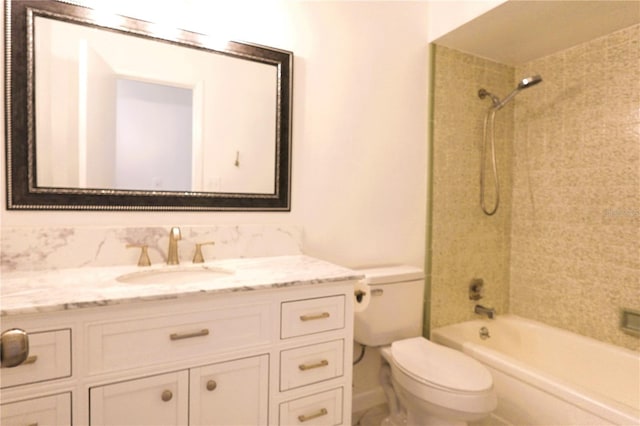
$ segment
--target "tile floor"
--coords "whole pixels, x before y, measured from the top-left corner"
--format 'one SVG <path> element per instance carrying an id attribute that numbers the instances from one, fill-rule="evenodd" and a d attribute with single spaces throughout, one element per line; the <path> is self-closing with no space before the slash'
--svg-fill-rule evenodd
<path id="1" fill-rule="evenodd" d="M 352 414 L 352 426 L 381 426 L 382 422 L 389 414 L 388 405 L 384 403 L 362 411 Z M 510 425 L 492 416 L 480 421 L 471 423 L 468 426 L 510 426 Z"/>
<path id="2" fill-rule="evenodd" d="M 385 404 L 381 404 L 357 413 L 353 413 L 352 418 L 352 426 L 380 426 L 382 421 L 389 415 L 389 411 L 386 402 Z"/>

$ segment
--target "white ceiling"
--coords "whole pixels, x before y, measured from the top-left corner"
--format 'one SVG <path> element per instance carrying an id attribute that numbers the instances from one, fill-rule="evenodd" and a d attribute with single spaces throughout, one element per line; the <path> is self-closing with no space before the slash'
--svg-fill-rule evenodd
<path id="1" fill-rule="evenodd" d="M 640 23 L 640 0 L 592 0 L 588 1 L 576 0 L 510 0 L 469 22 L 457 29 L 435 40 L 437 44 L 510 65 L 522 64 L 635 24 Z"/>

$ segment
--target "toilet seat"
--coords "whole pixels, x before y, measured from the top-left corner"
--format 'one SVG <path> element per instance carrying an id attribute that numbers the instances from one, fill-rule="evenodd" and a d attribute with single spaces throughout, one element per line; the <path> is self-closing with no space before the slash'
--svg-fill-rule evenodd
<path id="1" fill-rule="evenodd" d="M 393 342 L 388 353 L 392 371 L 392 378 L 395 384 L 405 390 L 413 398 L 424 401 L 429 404 L 444 408 L 468 415 L 476 415 L 483 416 L 495 409 L 497 405 L 497 399 L 493 386 L 493 380 L 490 372 L 480 363 L 459 351 L 433 343 L 422 337 L 418 337 Z"/>
<path id="2" fill-rule="evenodd" d="M 422 337 L 417 337 L 393 342 L 391 346 L 392 359 L 397 368 L 413 379 L 426 385 L 450 392 L 473 393 L 484 392 L 492 388 L 493 380 L 489 371 L 479 362 L 463 353 L 447 347 L 433 343 Z"/>

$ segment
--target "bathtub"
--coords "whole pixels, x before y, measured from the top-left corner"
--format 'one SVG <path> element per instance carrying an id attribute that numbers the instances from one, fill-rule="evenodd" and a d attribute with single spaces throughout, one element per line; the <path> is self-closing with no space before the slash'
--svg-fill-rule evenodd
<path id="1" fill-rule="evenodd" d="M 488 424 L 551 426 L 549 425 L 640 425 L 640 353 L 605 343 L 513 315 L 502 315 L 493 320 L 475 320 L 434 329 L 430 335 L 433 341 L 464 352 L 486 365 L 493 376 L 498 398 L 498 406 Z M 485 326 L 490 337 L 482 339 L 479 330 Z"/>

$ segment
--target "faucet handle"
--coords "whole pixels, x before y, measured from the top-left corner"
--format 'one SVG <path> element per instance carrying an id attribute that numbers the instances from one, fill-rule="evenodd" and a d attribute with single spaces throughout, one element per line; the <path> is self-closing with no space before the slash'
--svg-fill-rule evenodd
<path id="1" fill-rule="evenodd" d="M 141 250 L 140 256 L 137 265 L 142 267 L 143 266 L 151 266 L 150 257 L 149 259 L 148 252 L 148 245 L 132 244 L 127 244 L 126 248 L 140 248 Z"/>
<path id="2" fill-rule="evenodd" d="M 195 246 L 195 250 L 192 263 L 204 263 L 204 258 L 202 252 L 202 246 L 205 245 L 213 245 L 216 243 L 213 241 L 206 241 L 208 242 L 196 243 Z"/>

